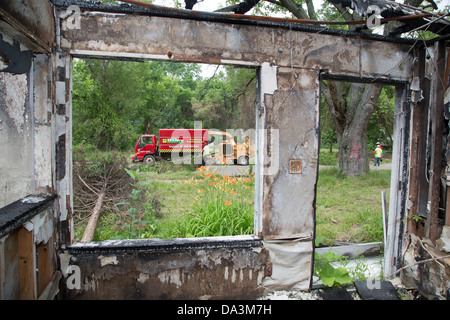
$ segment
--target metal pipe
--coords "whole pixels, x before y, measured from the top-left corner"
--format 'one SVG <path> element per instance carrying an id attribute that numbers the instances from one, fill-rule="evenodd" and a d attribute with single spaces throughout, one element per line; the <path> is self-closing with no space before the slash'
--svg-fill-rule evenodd
<path id="1" fill-rule="evenodd" d="M 387 36 L 344 30 L 332 29 L 313 24 L 307 23 L 315 20 L 306 20 L 285 18 L 265 17 L 236 14 L 226 14 L 214 12 L 206 12 L 182 9 L 174 8 L 169 8 L 134 0 L 126 0 L 129 5 L 120 5 L 122 6 L 95 3 L 78 0 L 50 0 L 54 6 L 67 8 L 71 5 L 75 5 L 88 10 L 113 13 L 123 13 L 148 14 L 154 16 L 185 19 L 223 23 L 231 23 L 247 25 L 254 25 L 264 27 L 273 27 L 306 32 L 333 35 L 357 37 L 371 40 L 388 42 L 411 45 L 416 43 L 416 39 L 411 39 Z M 137 2 L 142 6 L 136 6 Z M 306 23 L 299 23 L 302 21 Z"/>

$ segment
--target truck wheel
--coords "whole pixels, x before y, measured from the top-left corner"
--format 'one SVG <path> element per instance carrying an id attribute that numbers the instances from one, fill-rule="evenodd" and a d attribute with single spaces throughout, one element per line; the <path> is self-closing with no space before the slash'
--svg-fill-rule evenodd
<path id="1" fill-rule="evenodd" d="M 143 162 L 145 164 L 150 164 L 150 165 L 155 163 L 156 161 L 155 157 L 152 155 L 148 155 L 144 157 Z"/>
<path id="2" fill-rule="evenodd" d="M 249 163 L 249 158 L 246 156 L 240 156 L 238 159 L 237 164 L 240 165 L 248 165 Z"/>

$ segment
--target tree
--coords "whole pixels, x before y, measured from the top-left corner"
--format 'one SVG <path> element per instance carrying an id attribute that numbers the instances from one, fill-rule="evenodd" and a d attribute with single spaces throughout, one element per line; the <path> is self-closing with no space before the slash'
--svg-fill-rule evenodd
<path id="1" fill-rule="evenodd" d="M 138 62 L 92 59 L 81 60 L 77 59 L 74 63 L 73 74 L 73 115 L 74 119 L 73 140 L 75 146 L 84 142 L 102 150 L 118 149 L 122 150 L 127 149 L 136 141 L 138 135 L 145 133 L 154 133 L 162 127 L 189 128 L 193 127 L 193 120 L 192 101 L 199 78 L 200 68 L 197 64 L 191 64 L 160 62 Z"/>
<path id="2" fill-rule="evenodd" d="M 140 92 L 142 88 L 138 80 L 140 71 L 136 63 L 125 64 L 121 61 L 90 59 L 86 60 L 75 60 L 73 70 L 73 91 L 72 95 L 74 127 L 73 132 L 73 139 L 75 145 L 84 141 L 100 149 L 122 149 L 128 147 L 133 131 L 133 127 L 127 115 L 134 112 L 134 108 L 142 102 Z"/>
<path id="3" fill-rule="evenodd" d="M 196 119 L 203 121 L 203 128 L 213 128 L 221 130 L 241 128 L 245 130 L 255 127 L 255 112 L 254 110 L 256 94 L 255 89 L 256 73 L 254 69 L 245 69 L 226 66 L 221 69 L 217 68 L 216 73 L 210 78 L 203 81 L 199 84 L 196 95 L 193 101 L 193 107 Z"/>
<path id="4" fill-rule="evenodd" d="M 322 90 L 332 118 L 336 131 L 339 148 L 339 168 L 348 175 L 353 176 L 358 176 L 369 172 L 369 164 L 367 140 L 366 136 L 368 124 L 371 116 L 377 104 L 377 101 L 382 89 L 382 85 L 378 84 L 372 84 L 346 83 L 334 81 L 324 81 L 322 84 Z"/>

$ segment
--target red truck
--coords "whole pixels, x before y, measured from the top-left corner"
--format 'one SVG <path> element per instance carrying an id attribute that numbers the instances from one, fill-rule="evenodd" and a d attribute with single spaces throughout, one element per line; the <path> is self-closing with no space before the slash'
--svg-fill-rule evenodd
<path id="1" fill-rule="evenodd" d="M 164 159 L 169 160 L 175 152 L 182 155 L 198 153 L 203 155 L 206 163 L 210 164 L 217 163 L 225 163 L 230 160 L 239 165 L 249 165 L 250 154 L 254 155 L 254 148 L 248 146 L 248 143 L 242 144 L 235 142 L 233 137 L 230 133 L 226 132 L 203 129 L 159 129 L 159 145 L 155 135 L 142 135 L 139 139 L 135 147 L 135 154 L 132 158 L 133 162 L 141 161 L 147 164 L 153 164 L 155 161 Z M 207 151 L 204 146 L 208 146 Z M 205 148 L 205 154 L 202 153 Z"/>
<path id="2" fill-rule="evenodd" d="M 159 144 L 157 144 L 157 139 L 155 135 L 142 135 L 139 139 L 135 147 L 135 154 L 132 161 L 142 161 L 147 164 L 151 164 L 158 160 L 170 158 L 174 152 L 182 153 L 186 154 L 188 152 L 193 153 L 197 152 L 202 153 L 204 146 L 208 144 L 208 134 L 206 129 L 159 129 Z"/>

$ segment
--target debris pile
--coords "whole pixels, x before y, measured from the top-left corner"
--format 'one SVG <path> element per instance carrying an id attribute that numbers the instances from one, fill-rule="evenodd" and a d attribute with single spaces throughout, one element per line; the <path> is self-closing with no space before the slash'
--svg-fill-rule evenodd
<path id="1" fill-rule="evenodd" d="M 428 238 L 421 239 L 413 234 L 408 234 L 408 238 L 405 245 L 404 254 L 403 269 L 401 275 L 401 279 L 405 286 L 417 288 L 424 297 L 428 299 L 449 299 L 450 275 L 450 226 L 444 226 L 440 237 L 435 244 Z"/>

